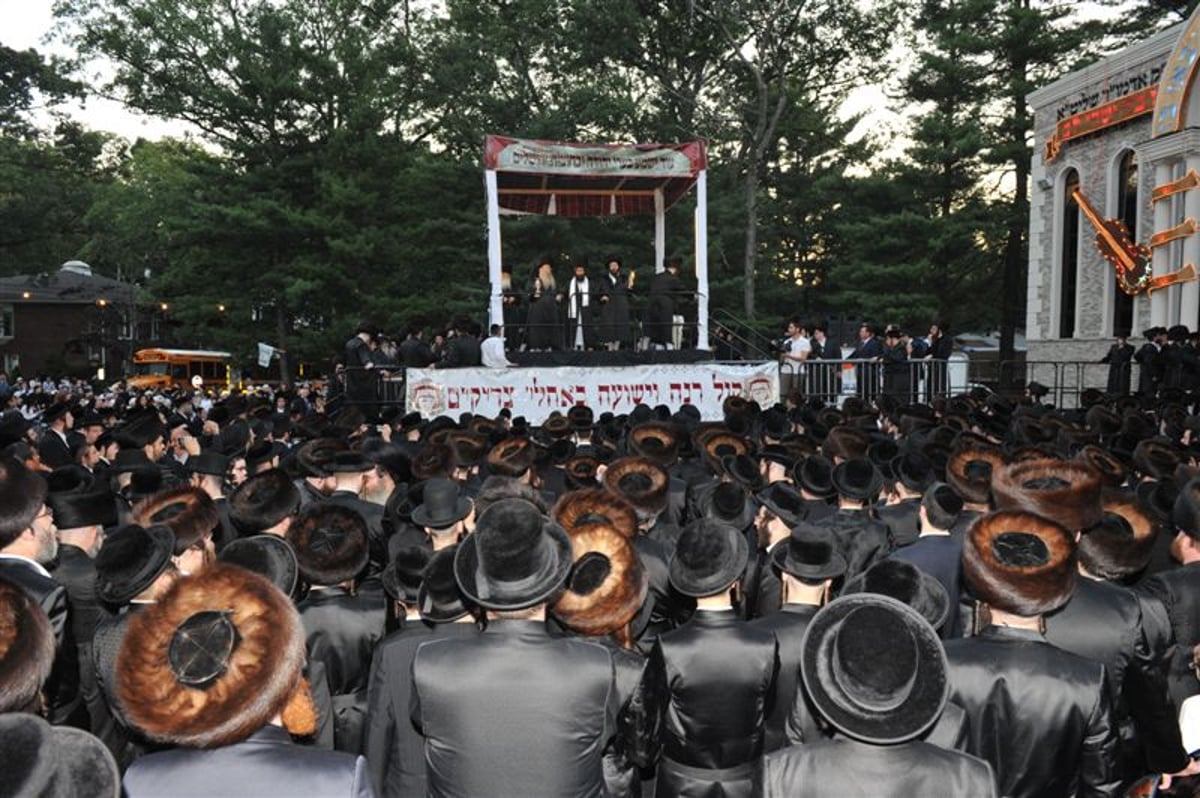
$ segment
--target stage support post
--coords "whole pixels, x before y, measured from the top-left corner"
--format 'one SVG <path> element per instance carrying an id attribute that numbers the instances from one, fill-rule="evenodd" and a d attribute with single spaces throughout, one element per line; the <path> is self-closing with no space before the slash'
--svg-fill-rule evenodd
<path id="1" fill-rule="evenodd" d="M 504 325 L 501 265 L 501 245 L 499 204 L 497 174 L 495 170 L 485 170 L 485 181 L 487 200 L 488 253 L 490 293 L 489 314 L 490 324 Z"/>
<path id="2" fill-rule="evenodd" d="M 1149 294 L 1151 309 L 1151 325 L 1167 327 L 1175 323 L 1171 318 L 1168 300 L 1171 289 L 1166 289 Z M 1172 223 L 1172 200 L 1165 200 L 1154 204 L 1154 228 L 1156 232 L 1168 229 Z M 1172 247 L 1164 246 L 1154 249 L 1152 256 L 1153 275 L 1159 276 L 1171 271 L 1170 254 Z M 1160 186 L 1171 182 L 1174 176 L 1171 161 L 1162 161 L 1155 165 L 1155 185 Z"/>
<path id="3" fill-rule="evenodd" d="M 654 193 L 655 223 L 655 273 L 659 273 L 665 270 L 665 201 L 662 189 L 656 189 Z"/>
<path id="4" fill-rule="evenodd" d="M 709 349 L 708 336 L 708 306 L 709 296 L 708 273 L 707 212 L 706 187 L 706 170 L 700 170 L 697 175 L 696 188 L 696 204 L 694 224 L 695 250 L 695 266 L 697 285 L 697 349 L 704 350 Z"/>

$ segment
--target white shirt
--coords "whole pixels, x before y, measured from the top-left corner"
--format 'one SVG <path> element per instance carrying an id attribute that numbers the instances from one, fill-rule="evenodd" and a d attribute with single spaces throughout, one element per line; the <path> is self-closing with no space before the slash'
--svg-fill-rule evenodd
<path id="1" fill-rule="evenodd" d="M 482 365 L 488 368 L 505 368 L 511 365 L 506 356 L 503 337 L 491 336 L 484 340 L 481 345 L 481 359 Z"/>
<path id="2" fill-rule="evenodd" d="M 803 336 L 798 337 L 790 340 L 790 355 L 797 356 L 804 355 L 810 353 L 812 348 L 809 339 Z M 788 360 L 799 373 L 804 373 L 804 365 L 802 361 Z"/>

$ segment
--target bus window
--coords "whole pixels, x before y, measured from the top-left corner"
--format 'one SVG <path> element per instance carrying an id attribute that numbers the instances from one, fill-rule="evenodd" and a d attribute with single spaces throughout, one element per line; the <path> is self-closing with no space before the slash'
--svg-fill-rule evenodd
<path id="1" fill-rule="evenodd" d="M 187 364 L 177 364 L 172 366 L 171 370 L 172 378 L 178 380 L 183 380 L 188 378 L 187 370 Z"/>

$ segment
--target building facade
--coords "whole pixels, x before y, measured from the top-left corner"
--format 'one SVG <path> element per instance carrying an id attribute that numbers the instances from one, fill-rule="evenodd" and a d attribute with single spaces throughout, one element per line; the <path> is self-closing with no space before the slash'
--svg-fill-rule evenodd
<path id="1" fill-rule="evenodd" d="M 1189 278 L 1189 269 L 1200 265 L 1200 92 L 1191 92 L 1200 50 L 1200 9 L 1189 20 L 1059 80 L 1028 96 L 1034 115 L 1034 150 L 1030 192 L 1029 264 L 1026 327 L 1030 362 L 1097 361 L 1120 332 L 1136 337 L 1152 326 L 1200 328 L 1200 282 Z M 1118 219 L 1128 228 L 1130 241 L 1122 244 L 1108 226 L 1109 259 L 1100 251 L 1097 228 L 1075 193 L 1077 188 L 1100 221 Z M 1117 265 L 1128 267 L 1126 283 L 1136 292 L 1132 296 L 1119 286 Z M 1104 386 L 1102 371 L 1084 382 Z"/>

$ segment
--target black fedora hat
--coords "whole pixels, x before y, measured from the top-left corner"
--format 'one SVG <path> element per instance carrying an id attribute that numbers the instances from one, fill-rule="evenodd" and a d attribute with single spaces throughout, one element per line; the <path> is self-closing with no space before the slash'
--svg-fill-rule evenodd
<path id="1" fill-rule="evenodd" d="M 291 595 L 295 592 L 299 574 L 299 568 L 295 551 L 287 540 L 276 535 L 260 534 L 234 540 L 225 545 L 216 558 L 222 562 L 241 567 L 265 577 L 286 594 Z"/>
<path id="2" fill-rule="evenodd" d="M 486 609 L 505 611 L 525 609 L 545 602 L 562 586 L 572 565 L 572 552 L 570 539 L 562 528 L 542 515 L 535 505 L 523 499 L 516 498 L 497 501 L 479 516 L 475 531 L 460 544 L 455 559 L 455 575 L 462 592 L 472 602 Z"/>
<path id="3" fill-rule="evenodd" d="M 0 772 L 4 773 L 4 795 L 52 797 L 87 796 L 91 798 L 117 798 L 121 793 L 121 777 L 115 760 L 105 744 L 88 732 L 67 726 L 53 726 L 40 717 L 27 713 L 13 712 L 0 715 Z"/>
<path id="4" fill-rule="evenodd" d="M 842 596 L 864 593 L 884 595 L 898 600 L 917 611 L 936 629 L 940 628 L 949 616 L 951 607 L 949 597 L 943 585 L 936 579 L 908 562 L 895 559 L 885 559 L 878 562 L 867 570 L 846 582 L 841 591 Z"/>
<path id="5" fill-rule="evenodd" d="M 720 463 L 725 474 L 751 491 L 756 491 L 762 488 L 765 482 L 756 459 L 748 455 L 738 455 L 722 457 Z"/>
<path id="6" fill-rule="evenodd" d="M 458 546 L 456 544 L 445 549 L 433 553 L 423 570 L 417 595 L 417 604 L 421 616 L 424 620 L 434 623 L 449 623 L 466 616 L 470 610 L 454 576 L 454 562 Z"/>
<path id="7" fill-rule="evenodd" d="M 229 461 L 228 457 L 212 451 L 203 451 L 199 454 L 188 458 L 185 467 L 190 473 L 223 477 L 227 472 Z"/>
<path id="8" fill-rule="evenodd" d="M 793 529 L 786 543 L 775 546 L 771 553 L 772 564 L 781 571 L 802 580 L 815 581 L 839 577 L 845 573 L 847 565 L 837 546 L 836 540 L 831 530 L 806 522 L 800 522 Z"/>
<path id="9" fill-rule="evenodd" d="M 743 575 L 749 554 L 749 545 L 744 534 L 732 525 L 702 517 L 690 523 L 682 532 L 669 563 L 669 582 L 681 594 L 693 597 L 704 597 L 721 593 Z"/>
<path id="10" fill-rule="evenodd" d="M 753 522 L 756 510 L 750 495 L 744 486 L 736 482 L 718 482 L 701 502 L 702 506 L 701 510 L 704 515 L 718 521 L 731 524 L 742 530 Z"/>
<path id="11" fill-rule="evenodd" d="M 863 459 L 850 459 L 838 464 L 832 471 L 831 480 L 835 489 L 840 496 L 854 500 L 869 501 L 875 499 L 883 485 L 883 478 L 880 472 L 870 461 Z"/>
<path id="12" fill-rule="evenodd" d="M 413 605 L 419 604 L 419 590 L 421 586 L 424 572 L 430 561 L 431 553 L 428 549 L 416 545 L 403 547 L 396 551 L 391 561 L 384 570 L 381 576 L 382 585 L 385 591 L 393 600 Z"/>
<path id="13" fill-rule="evenodd" d="M 917 450 L 910 450 L 898 456 L 891 461 L 891 469 L 895 477 L 904 487 L 913 492 L 922 493 L 934 482 L 934 473 L 933 464 L 929 457 Z"/>
<path id="14" fill-rule="evenodd" d="M 423 491 L 421 504 L 414 509 L 411 518 L 415 525 L 435 529 L 444 529 L 450 527 L 467 516 L 471 511 L 473 505 L 470 499 L 460 496 L 458 485 L 451 480 L 439 477 L 426 481 Z"/>
<path id="15" fill-rule="evenodd" d="M 758 492 L 756 496 L 759 504 L 772 514 L 790 526 L 796 525 L 801 519 L 804 509 L 804 500 L 797 489 L 788 483 L 784 482 L 775 482 Z"/>
<path id="16" fill-rule="evenodd" d="M 821 499 L 827 499 L 837 495 L 832 480 L 833 463 L 827 458 L 822 455 L 811 455 L 800 461 L 794 470 L 793 477 L 799 487 L 811 495 Z"/>
<path id="17" fill-rule="evenodd" d="M 839 597 L 816 613 L 805 634 L 800 665 L 803 681 L 816 708 L 834 727 L 851 738 L 878 745 L 897 744 L 917 737 L 935 724 L 949 696 L 946 655 L 933 627 L 917 611 L 890 597 L 868 593 Z"/>
<path id="18" fill-rule="evenodd" d="M 117 504 L 113 493 L 107 490 L 92 490 L 87 492 L 48 493 L 45 500 L 46 506 L 51 510 L 56 527 L 61 530 L 69 530 L 95 526 L 108 527 L 115 526 L 118 522 Z"/>
<path id="19" fill-rule="evenodd" d="M 97 596 L 106 603 L 117 605 L 125 604 L 150 586 L 170 564 L 175 544 L 175 536 L 167 526 L 153 526 L 146 528 L 130 523 L 108 535 L 95 560 Z"/>

